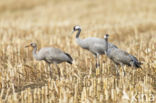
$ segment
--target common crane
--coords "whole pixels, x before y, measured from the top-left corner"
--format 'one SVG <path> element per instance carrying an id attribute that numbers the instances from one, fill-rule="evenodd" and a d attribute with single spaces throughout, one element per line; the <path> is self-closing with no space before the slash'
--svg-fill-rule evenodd
<path id="1" fill-rule="evenodd" d="M 141 68 L 141 65 L 142 63 L 138 61 L 138 59 L 134 56 L 130 54 L 125 51 L 122 50 L 118 48 L 108 48 L 108 39 L 109 35 L 107 33 L 104 37 L 104 39 L 106 47 L 106 51 L 105 52 L 106 56 L 110 58 L 115 64 L 116 69 L 118 74 L 119 74 L 118 67 L 117 65 L 121 65 L 123 67 L 123 65 L 126 65 L 131 66 L 135 68 Z M 123 68 L 124 73 L 125 73 L 124 69 Z"/>
<path id="2" fill-rule="evenodd" d="M 68 62 L 66 63 L 72 64 L 73 59 L 72 58 L 69 54 L 64 52 L 61 50 L 57 48 L 49 47 L 41 48 L 37 53 L 37 45 L 36 43 L 32 43 L 29 45 L 25 47 L 30 47 L 30 45 L 33 49 L 33 52 L 32 53 L 34 58 L 39 61 L 43 60 L 47 63 L 50 70 L 50 75 L 52 78 L 52 70 L 50 66 L 50 64 L 55 64 L 58 70 L 59 76 L 60 79 L 60 68 L 56 65 L 63 62 Z"/>
<path id="3" fill-rule="evenodd" d="M 99 60 L 99 55 L 105 54 L 106 46 L 104 40 L 100 38 L 93 37 L 89 37 L 84 39 L 80 39 L 79 36 L 81 32 L 81 27 L 79 26 L 74 26 L 73 29 L 72 33 L 75 31 L 77 31 L 76 37 L 76 41 L 78 45 L 84 49 L 88 50 L 89 51 L 93 54 L 94 54 L 94 55 L 96 59 L 96 69 L 99 65 L 100 67 Z M 113 45 L 115 44 L 109 43 L 108 44 L 108 48 L 117 48 L 117 46 Z"/>

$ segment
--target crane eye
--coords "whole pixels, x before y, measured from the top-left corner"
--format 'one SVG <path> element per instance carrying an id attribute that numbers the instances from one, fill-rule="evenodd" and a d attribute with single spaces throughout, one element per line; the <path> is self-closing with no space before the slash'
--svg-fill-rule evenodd
<path id="1" fill-rule="evenodd" d="M 75 32 L 75 25 L 73 29 Z"/>

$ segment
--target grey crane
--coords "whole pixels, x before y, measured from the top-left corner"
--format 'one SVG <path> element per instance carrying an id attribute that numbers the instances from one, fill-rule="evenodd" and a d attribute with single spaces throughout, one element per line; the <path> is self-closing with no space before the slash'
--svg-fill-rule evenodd
<path id="1" fill-rule="evenodd" d="M 64 52 L 61 50 L 57 48 L 49 47 L 41 48 L 37 53 L 37 45 L 36 43 L 32 43 L 29 45 L 25 47 L 31 47 L 33 48 L 33 52 L 32 53 L 34 58 L 39 61 L 43 60 L 47 63 L 50 70 L 50 75 L 52 78 L 52 73 L 51 69 L 52 70 L 50 66 L 50 64 L 55 64 L 58 70 L 59 76 L 60 79 L 60 68 L 56 65 L 63 62 L 68 62 L 66 63 L 72 64 L 73 59 L 72 58 L 69 54 Z"/>
<path id="2" fill-rule="evenodd" d="M 105 52 L 106 48 L 104 40 L 100 38 L 93 37 L 89 37 L 84 39 L 80 39 L 79 36 L 81 32 L 81 27 L 77 25 L 78 26 L 74 26 L 73 29 L 72 33 L 75 31 L 77 31 L 76 37 L 76 41 L 78 45 L 84 49 L 88 50 L 89 51 L 93 54 L 94 54 L 94 55 L 96 59 L 96 68 L 100 65 L 99 62 L 99 55 L 105 54 Z M 109 43 L 108 44 L 108 48 L 117 48 L 117 46 L 113 45 L 115 44 Z"/>
<path id="3" fill-rule="evenodd" d="M 118 66 L 116 65 L 121 65 L 123 67 L 123 65 L 126 65 L 131 66 L 135 68 L 141 68 L 141 65 L 142 63 L 138 61 L 138 59 L 134 56 L 130 54 L 125 51 L 122 50 L 118 48 L 108 48 L 108 39 L 109 35 L 107 33 L 104 37 L 104 39 L 106 47 L 106 51 L 105 52 L 106 56 L 110 58 L 115 64 L 116 69 L 119 76 Z M 123 68 L 123 70 L 125 75 L 125 72 Z"/>

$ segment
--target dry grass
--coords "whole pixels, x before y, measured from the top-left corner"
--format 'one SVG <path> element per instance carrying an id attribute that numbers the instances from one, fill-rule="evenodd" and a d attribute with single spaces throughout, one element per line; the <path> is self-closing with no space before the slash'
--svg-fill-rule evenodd
<path id="1" fill-rule="evenodd" d="M 156 14 L 156 0 L 119 0 L 121 1 L 113 0 L 65 0 L 55 1 L 49 0 L 1 0 L 0 7 L 0 72 L 0 102 L 7 103 L 52 103 L 142 103 L 155 103 L 156 99 L 156 20 L 155 22 Z M 125 67 L 127 73 L 125 77 L 121 75 L 118 79 L 115 74 L 115 69 L 113 64 L 109 59 L 104 56 L 101 57 L 101 67 L 95 71 L 95 65 L 94 58 L 91 53 L 80 48 L 75 42 L 75 35 L 70 35 L 71 32 L 74 25 L 78 25 L 82 26 L 81 38 L 92 36 L 102 38 L 106 32 L 110 34 L 110 41 L 123 49 L 136 56 L 139 60 L 143 62 L 142 69 L 133 70 L 129 67 Z M 58 74 L 56 69 L 53 65 L 53 74 L 54 76 L 52 80 L 49 79 L 50 77 L 46 71 L 46 64 L 43 62 L 39 62 L 34 60 L 31 53 L 32 49 L 26 49 L 23 47 L 31 42 L 35 42 L 38 44 L 39 48 L 47 46 L 52 46 L 57 47 L 71 54 L 74 60 L 74 64 L 72 66 L 65 63 L 59 65 L 62 75 L 61 80 L 58 80 Z M 125 98 L 127 94 L 129 100 Z M 143 94 L 145 98 L 141 99 Z M 119 74 L 123 74 L 121 70 Z"/>

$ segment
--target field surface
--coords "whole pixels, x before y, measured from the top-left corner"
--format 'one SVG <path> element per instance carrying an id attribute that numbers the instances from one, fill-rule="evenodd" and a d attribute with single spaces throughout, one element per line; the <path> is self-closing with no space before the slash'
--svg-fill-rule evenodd
<path id="1" fill-rule="evenodd" d="M 156 103 L 156 0 L 1 0 L 0 3 L 0 103 Z M 110 34 L 110 39 L 108 40 L 120 48 L 135 56 L 143 63 L 142 68 L 138 69 L 134 69 L 130 67 L 125 66 L 126 74 L 124 77 L 121 66 L 120 68 L 120 76 L 116 76 L 115 67 L 112 61 L 104 55 L 100 57 L 100 67 L 96 69 L 95 66 L 95 58 L 91 53 L 83 49 L 76 44 L 75 33 L 71 34 L 74 25 L 81 25 L 82 30 L 80 38 L 94 37 L 103 38 L 106 33 Z M 65 63 L 59 64 L 61 71 L 61 77 L 59 81 L 58 77 L 58 72 L 55 65 L 51 65 L 53 73 L 53 78 L 51 79 L 46 67 L 48 67 L 44 61 L 36 61 L 32 55 L 32 48 L 26 48 L 24 47 L 32 42 L 37 43 L 39 49 L 43 47 L 50 47 L 50 46 L 59 48 L 67 52 L 73 57 L 74 61 L 72 65 Z"/>

